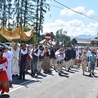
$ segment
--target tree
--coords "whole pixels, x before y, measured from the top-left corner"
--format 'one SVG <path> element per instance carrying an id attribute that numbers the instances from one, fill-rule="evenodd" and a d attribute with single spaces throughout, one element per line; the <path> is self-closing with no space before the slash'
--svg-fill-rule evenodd
<path id="1" fill-rule="evenodd" d="M 9 29 L 11 25 L 10 20 L 12 20 L 13 17 L 12 17 L 14 9 L 12 6 L 13 6 L 12 1 L 13 0 L 7 0 L 7 21 L 8 23 L 7 24 Z"/>
<path id="2" fill-rule="evenodd" d="M 6 0 L 0 0 L 0 18 L 2 21 L 2 25 L 5 26 L 7 21 L 7 11 L 6 7 L 7 9 L 7 4 Z"/>
<path id="3" fill-rule="evenodd" d="M 55 38 L 57 46 L 58 45 L 59 45 L 61 41 L 62 43 L 62 44 L 66 46 L 70 46 L 71 44 L 71 38 L 65 34 L 68 32 L 64 33 L 66 32 L 62 30 L 64 29 L 60 29 L 56 31 L 56 37 Z"/>
<path id="4" fill-rule="evenodd" d="M 36 23 L 35 21 L 36 27 L 36 31 L 38 42 L 40 41 L 40 34 L 43 30 L 42 24 L 44 23 L 44 17 L 45 19 L 44 15 L 47 11 L 48 9 L 49 11 L 49 4 L 46 3 L 46 0 L 37 0 L 36 5 Z"/>

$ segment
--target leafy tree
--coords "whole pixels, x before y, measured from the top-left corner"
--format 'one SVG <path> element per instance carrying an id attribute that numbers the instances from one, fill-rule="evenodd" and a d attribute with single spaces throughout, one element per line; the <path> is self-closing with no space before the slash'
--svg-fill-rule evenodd
<path id="1" fill-rule="evenodd" d="M 62 44 L 66 46 L 70 46 L 71 44 L 71 38 L 65 34 L 68 32 L 64 33 L 66 32 L 62 30 L 64 29 L 59 29 L 58 31 L 57 29 L 55 40 L 56 40 L 56 44 L 59 45 L 61 41 L 62 43 Z"/>
<path id="2" fill-rule="evenodd" d="M 38 42 L 40 41 L 40 34 L 43 30 L 42 24 L 43 24 L 45 16 L 44 18 L 44 14 L 49 10 L 49 4 L 46 3 L 46 0 L 37 0 L 36 5 L 36 23 L 35 21 L 36 26 L 36 30 Z"/>
<path id="3" fill-rule="evenodd" d="M 6 7 L 7 9 L 7 4 L 6 0 L 0 0 L 0 18 L 2 21 L 2 25 L 5 26 L 7 21 L 7 11 Z"/>

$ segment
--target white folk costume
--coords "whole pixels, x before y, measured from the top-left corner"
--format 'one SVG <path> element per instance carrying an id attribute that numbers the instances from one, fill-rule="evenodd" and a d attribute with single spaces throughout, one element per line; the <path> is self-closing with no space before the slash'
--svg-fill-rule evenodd
<path id="1" fill-rule="evenodd" d="M 8 73 L 7 71 L 9 81 L 12 81 L 12 76 L 11 71 L 11 67 L 12 55 L 10 51 L 7 51 L 6 53 L 5 51 L 3 55 L 7 58 L 8 64 Z"/>
<path id="2" fill-rule="evenodd" d="M 11 63 L 12 67 L 12 72 L 11 70 L 12 74 L 13 75 L 19 75 L 19 48 L 16 49 L 16 51 L 13 47 L 11 50 L 12 56 L 12 65 Z"/>
<path id="3" fill-rule="evenodd" d="M 40 50 L 40 53 L 38 62 L 37 69 L 38 73 L 40 73 L 42 68 L 42 62 L 44 55 L 44 51 L 42 50 Z"/>
<path id="4" fill-rule="evenodd" d="M 56 51 L 55 55 L 57 59 L 57 66 L 58 74 L 61 75 L 61 73 L 63 65 L 63 61 L 65 57 L 65 53 L 60 51 L 60 52 L 57 53 Z"/>
<path id="5" fill-rule="evenodd" d="M 76 50 L 76 53 L 75 64 L 76 65 L 79 67 L 80 61 L 80 57 L 79 50 Z"/>
<path id="6" fill-rule="evenodd" d="M 36 76 L 34 75 L 38 73 L 37 72 L 38 60 L 40 54 L 40 50 L 35 46 L 34 47 L 31 51 L 31 55 L 30 53 L 31 56 L 29 57 L 33 58 L 31 66 L 31 75 L 34 76 Z"/>
<path id="7" fill-rule="evenodd" d="M 90 70 L 89 66 L 90 68 L 90 60 L 89 59 L 91 55 L 92 55 L 90 49 L 89 51 L 88 49 L 86 54 L 88 58 L 88 71 Z"/>

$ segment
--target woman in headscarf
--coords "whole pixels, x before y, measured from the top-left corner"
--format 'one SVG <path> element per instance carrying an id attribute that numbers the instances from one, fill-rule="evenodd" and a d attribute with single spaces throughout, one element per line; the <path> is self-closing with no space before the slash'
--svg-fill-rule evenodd
<path id="1" fill-rule="evenodd" d="M 3 56 L 3 48 L 0 47 L 0 90 L 2 95 L 4 92 L 9 92 L 9 82 L 7 72 L 8 65 L 7 58 Z"/>
<path id="2" fill-rule="evenodd" d="M 87 70 L 87 65 L 88 61 L 87 63 L 88 58 L 86 54 L 87 53 L 85 49 L 84 51 L 80 58 L 81 59 L 81 63 L 82 67 L 83 75 L 85 75 L 85 71 Z"/>
<path id="3" fill-rule="evenodd" d="M 42 62 L 42 66 L 44 73 L 50 73 L 50 67 L 51 69 L 50 64 L 50 52 L 48 47 L 45 47 L 44 50 L 44 58 Z"/>

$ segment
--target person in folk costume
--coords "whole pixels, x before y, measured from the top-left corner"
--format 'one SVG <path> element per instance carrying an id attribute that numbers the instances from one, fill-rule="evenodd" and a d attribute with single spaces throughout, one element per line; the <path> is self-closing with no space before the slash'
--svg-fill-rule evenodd
<path id="1" fill-rule="evenodd" d="M 55 46 L 52 46 L 50 49 L 50 55 L 51 63 L 51 67 L 53 67 L 56 72 L 57 66 L 56 65 L 56 61 L 55 52 L 57 51 Z"/>
<path id="2" fill-rule="evenodd" d="M 64 59 L 65 63 L 64 65 L 65 69 L 69 70 L 67 69 L 69 69 L 68 63 L 69 59 L 68 55 L 69 57 L 68 53 L 69 55 L 69 47 L 66 47 L 65 50 L 65 55 L 66 55 Z"/>
<path id="3" fill-rule="evenodd" d="M 50 51 L 48 47 L 46 46 L 44 49 L 44 58 L 42 62 L 42 64 L 43 72 L 46 73 L 46 74 L 51 72 L 50 68 L 51 70 L 50 61 Z"/>
<path id="4" fill-rule="evenodd" d="M 7 70 L 9 82 L 13 81 L 12 80 L 12 72 L 11 74 L 12 68 L 12 64 L 11 66 L 12 60 L 12 55 L 11 51 L 9 51 L 7 47 L 4 47 L 4 51 L 3 55 L 7 58 L 8 62 L 8 72 Z"/>
<path id="5" fill-rule="evenodd" d="M 2 95 L 5 91 L 6 93 L 9 92 L 9 81 L 7 73 L 8 67 L 8 63 L 7 58 L 3 56 L 3 49 L 4 48 L 0 47 L 0 90 Z"/>
<path id="6" fill-rule="evenodd" d="M 63 65 L 63 61 L 65 57 L 65 53 L 61 47 L 59 50 L 59 51 L 56 52 L 55 55 L 57 59 L 57 70 L 59 75 L 61 75 Z"/>
<path id="7" fill-rule="evenodd" d="M 98 68 L 98 49 L 97 47 L 96 53 L 97 61 L 97 65 L 96 65 Z"/>
<path id="8" fill-rule="evenodd" d="M 85 75 L 85 71 L 87 70 L 87 62 L 88 58 L 86 54 L 86 50 L 84 50 L 80 58 L 82 67 L 83 75 Z"/>
<path id="9" fill-rule="evenodd" d="M 32 48 L 31 53 L 32 57 L 31 55 L 32 60 L 31 69 L 31 74 L 34 78 L 36 73 L 37 75 L 37 68 L 38 60 L 40 53 L 40 49 L 39 51 L 38 46 L 39 45 L 35 44 L 33 46 L 33 50 Z"/>
<path id="10" fill-rule="evenodd" d="M 80 65 L 80 56 L 79 49 L 78 48 L 74 49 L 76 50 L 76 55 L 75 62 L 75 66 L 76 64 L 78 68 Z"/>
<path id="11" fill-rule="evenodd" d="M 41 46 L 39 46 L 40 53 L 38 61 L 37 70 L 37 74 L 40 74 L 42 67 L 42 62 L 44 55 L 44 48 Z"/>
<path id="12" fill-rule="evenodd" d="M 20 51 L 17 45 L 17 43 L 13 43 L 11 51 L 12 55 L 12 65 L 11 63 L 12 67 L 12 76 L 18 76 L 19 74 L 19 51 Z"/>
<path id="13" fill-rule="evenodd" d="M 87 52 L 86 54 L 88 58 L 88 66 L 87 64 L 88 68 L 88 72 L 90 70 L 89 66 L 90 68 L 90 63 L 89 59 L 91 55 L 91 49 L 88 47 L 86 48 Z"/>
<path id="14" fill-rule="evenodd" d="M 67 71 L 71 70 L 71 66 L 73 65 L 70 65 L 70 62 L 72 59 L 73 63 L 76 57 L 76 52 L 72 46 L 70 48 L 69 46 L 65 52 L 66 56 L 65 57 L 65 64 L 66 62 Z"/>
<path id="15" fill-rule="evenodd" d="M 20 74 L 18 79 L 22 79 L 25 80 L 25 72 L 26 64 L 26 60 L 27 52 L 28 52 L 25 44 L 23 44 L 21 45 L 20 56 Z"/>
<path id="16" fill-rule="evenodd" d="M 89 57 L 90 61 L 90 72 L 89 76 L 91 77 L 93 75 L 94 77 L 94 72 L 96 60 L 96 56 L 94 51 L 92 51 L 91 54 L 90 59 Z"/>
<path id="17" fill-rule="evenodd" d="M 27 72 L 30 68 L 31 59 L 30 56 L 31 46 L 29 45 L 28 44 L 27 49 L 28 51 L 26 59 L 26 70 Z"/>

